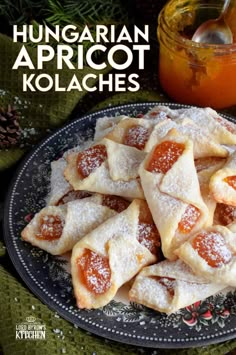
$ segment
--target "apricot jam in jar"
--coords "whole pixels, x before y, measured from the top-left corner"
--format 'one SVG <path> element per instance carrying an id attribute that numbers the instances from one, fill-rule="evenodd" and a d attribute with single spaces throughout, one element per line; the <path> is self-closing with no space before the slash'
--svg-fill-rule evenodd
<path id="1" fill-rule="evenodd" d="M 200 24 L 209 19 L 218 17 L 222 9 L 223 1 L 211 1 L 207 2 L 198 0 L 187 1 L 175 0 L 170 0 L 161 11 L 158 20 L 158 37 L 160 46 L 159 61 L 159 78 L 162 87 L 169 97 L 178 102 L 183 103 L 200 106 L 208 106 L 218 109 L 226 108 L 236 104 L 236 39 L 234 34 L 234 43 L 225 45 L 201 44 L 191 40 L 193 34 Z M 234 16 L 236 22 L 236 10 Z"/>

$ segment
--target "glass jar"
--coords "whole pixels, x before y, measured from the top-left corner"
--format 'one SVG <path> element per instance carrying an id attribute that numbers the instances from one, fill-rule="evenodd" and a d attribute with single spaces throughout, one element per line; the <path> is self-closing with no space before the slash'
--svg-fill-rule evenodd
<path id="1" fill-rule="evenodd" d="M 236 104 L 236 43 L 229 45 L 218 45 L 202 44 L 191 41 L 191 37 L 198 26 L 203 22 L 211 18 L 217 18 L 221 11 L 223 5 L 223 1 L 211 1 L 191 0 L 193 1 L 170 0 L 162 10 L 158 19 L 158 37 L 160 46 L 159 61 L 159 76 L 161 85 L 164 91 L 173 99 L 178 102 L 183 103 L 201 106 L 209 106 L 218 109 L 229 107 Z M 234 19 L 236 23 L 236 13 Z"/>

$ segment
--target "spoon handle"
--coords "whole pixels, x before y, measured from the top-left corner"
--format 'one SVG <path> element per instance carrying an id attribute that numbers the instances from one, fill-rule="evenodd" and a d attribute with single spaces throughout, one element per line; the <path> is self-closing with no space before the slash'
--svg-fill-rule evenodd
<path id="1" fill-rule="evenodd" d="M 222 12 L 220 18 L 228 25 L 231 30 L 233 37 L 233 41 L 236 42 L 236 0 L 225 0 Z"/>
<path id="2" fill-rule="evenodd" d="M 225 0 L 221 14 L 221 18 L 222 17 L 224 18 L 228 16 L 228 13 L 230 13 L 232 9 L 232 7 L 236 6 L 236 0 Z"/>

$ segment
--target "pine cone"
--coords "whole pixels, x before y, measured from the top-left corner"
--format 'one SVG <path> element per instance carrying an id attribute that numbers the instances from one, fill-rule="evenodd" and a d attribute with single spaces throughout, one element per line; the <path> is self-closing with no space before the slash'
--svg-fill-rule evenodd
<path id="1" fill-rule="evenodd" d="M 19 115 L 15 108 L 8 105 L 8 106 L 7 110 L 4 110 L 4 109 L 0 107 L 0 149 L 9 148 L 13 146 L 16 146 L 19 142 L 21 134 L 21 131 L 19 123 Z"/>

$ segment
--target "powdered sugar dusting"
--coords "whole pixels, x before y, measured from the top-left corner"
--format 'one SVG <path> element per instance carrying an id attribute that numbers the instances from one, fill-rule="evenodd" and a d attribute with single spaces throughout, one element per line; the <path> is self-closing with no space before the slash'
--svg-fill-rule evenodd
<path id="1" fill-rule="evenodd" d="M 95 170 L 107 159 L 107 155 L 106 148 L 104 145 L 99 144 L 94 146 L 93 146 L 78 154 L 77 161 L 77 167 L 79 172 L 82 177 L 86 177 L 88 176 Z"/>
<path id="2" fill-rule="evenodd" d="M 144 149 L 146 143 L 148 139 L 150 134 L 147 128 L 144 127 L 140 125 L 135 125 L 137 126 L 130 127 L 125 134 L 123 144 L 133 147 L 134 147 L 141 150 Z"/>
<path id="3" fill-rule="evenodd" d="M 199 209 L 192 205 L 188 205 L 184 213 L 181 218 L 181 220 L 178 225 L 178 228 L 180 232 L 185 234 L 191 232 L 191 231 L 197 222 L 200 216 L 200 212 Z"/>
<path id="4" fill-rule="evenodd" d="M 231 260 L 232 256 L 231 252 L 228 248 L 223 237 L 220 233 L 214 232 L 207 232 L 203 231 L 194 238 L 193 243 L 193 248 L 197 250 L 198 254 L 212 267 L 218 267 L 222 266 L 226 264 Z"/>

